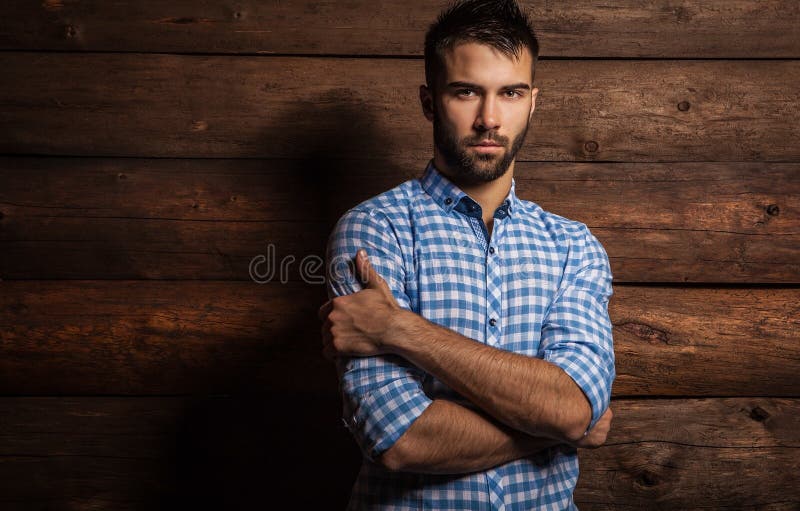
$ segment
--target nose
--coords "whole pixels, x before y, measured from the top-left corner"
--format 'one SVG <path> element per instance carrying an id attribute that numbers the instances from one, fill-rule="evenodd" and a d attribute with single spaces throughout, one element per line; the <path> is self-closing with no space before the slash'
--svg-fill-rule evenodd
<path id="1" fill-rule="evenodd" d="M 486 95 L 482 100 L 479 111 L 474 124 L 475 128 L 480 131 L 486 131 L 499 128 L 500 126 L 500 114 L 496 98 L 490 95 Z"/>

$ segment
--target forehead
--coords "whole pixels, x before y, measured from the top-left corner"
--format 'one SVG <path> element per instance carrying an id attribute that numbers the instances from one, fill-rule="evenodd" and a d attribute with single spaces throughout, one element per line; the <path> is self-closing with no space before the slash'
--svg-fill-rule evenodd
<path id="1" fill-rule="evenodd" d="M 489 88 L 502 86 L 507 84 L 523 82 L 531 85 L 532 57 L 529 49 L 524 47 L 519 59 L 507 56 L 491 46 L 472 42 L 459 44 L 445 53 L 445 84 L 455 81 L 464 81 L 474 83 Z"/>

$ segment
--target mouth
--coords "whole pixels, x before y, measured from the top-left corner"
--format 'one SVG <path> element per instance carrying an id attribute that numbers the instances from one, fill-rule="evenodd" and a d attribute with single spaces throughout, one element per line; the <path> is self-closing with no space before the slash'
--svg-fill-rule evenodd
<path id="1" fill-rule="evenodd" d="M 479 144 L 473 144 L 470 146 L 480 153 L 488 153 L 495 152 L 501 149 L 502 147 L 501 145 L 491 142 L 483 142 Z"/>

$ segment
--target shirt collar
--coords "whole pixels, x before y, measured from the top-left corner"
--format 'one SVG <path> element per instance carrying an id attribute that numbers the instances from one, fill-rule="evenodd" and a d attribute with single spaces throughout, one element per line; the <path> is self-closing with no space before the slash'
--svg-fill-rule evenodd
<path id="1" fill-rule="evenodd" d="M 434 201 L 448 213 L 462 203 L 474 203 L 475 201 L 444 175 L 436 168 L 432 158 L 428 163 L 420 181 L 422 187 Z M 518 207 L 518 199 L 515 192 L 515 180 L 512 178 L 510 189 L 500 208 L 504 209 L 511 217 L 515 208 Z"/>

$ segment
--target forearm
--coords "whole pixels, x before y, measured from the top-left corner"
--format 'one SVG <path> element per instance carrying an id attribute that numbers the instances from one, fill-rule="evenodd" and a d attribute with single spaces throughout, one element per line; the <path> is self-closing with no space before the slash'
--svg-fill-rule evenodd
<path id="1" fill-rule="evenodd" d="M 527 456 L 559 442 L 553 439 L 533 437 L 507 427 L 477 412 L 452 402 L 440 399 L 434 401 L 389 450 L 382 455 L 381 462 L 389 469 L 420 473 L 443 474 L 461 474 L 484 470 Z"/>
<path id="2" fill-rule="evenodd" d="M 487 346 L 438 325 L 408 311 L 402 311 L 394 322 L 390 333 L 385 340 L 386 347 L 437 378 L 498 420 L 517 430 L 532 436 L 544 436 L 565 441 L 574 441 L 581 437 L 591 420 L 591 410 L 588 400 L 576 383 L 559 367 L 543 360 Z"/>

